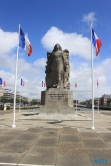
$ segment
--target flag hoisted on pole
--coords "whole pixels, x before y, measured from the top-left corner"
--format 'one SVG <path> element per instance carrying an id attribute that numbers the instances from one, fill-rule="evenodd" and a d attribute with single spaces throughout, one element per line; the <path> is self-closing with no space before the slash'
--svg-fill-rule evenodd
<path id="1" fill-rule="evenodd" d="M 28 56 L 30 56 L 32 52 L 32 46 L 30 44 L 29 40 L 26 36 L 22 30 L 20 26 L 20 23 L 19 25 L 18 38 L 17 49 L 16 62 L 15 77 L 14 92 L 14 103 L 13 118 L 13 122 L 12 127 L 16 127 L 15 122 L 15 110 L 16 96 L 16 91 L 17 77 L 17 72 L 18 64 L 18 60 L 19 46 L 25 49 L 28 54 Z"/>
<path id="2" fill-rule="evenodd" d="M 24 86 L 25 84 L 26 83 L 22 80 L 24 79 L 21 79 L 21 86 Z"/>
<path id="3" fill-rule="evenodd" d="M 98 79 L 97 80 L 97 88 L 99 86 Z"/>
<path id="4" fill-rule="evenodd" d="M 2 85 L 3 81 L 2 82 L 2 78 L 0 78 L 0 85 Z"/>
<path id="5" fill-rule="evenodd" d="M 20 28 L 19 42 L 19 46 L 22 47 L 27 53 L 29 57 L 32 53 L 32 47 L 28 38 L 24 33 L 22 29 Z"/>
<path id="6" fill-rule="evenodd" d="M 100 51 L 100 47 L 102 46 L 102 44 L 100 40 L 97 36 L 92 27 L 92 42 L 96 50 L 96 55 L 97 57 Z"/>
<path id="7" fill-rule="evenodd" d="M 94 79 L 93 64 L 93 47 L 92 46 L 94 46 L 96 50 L 96 56 L 98 56 L 99 51 L 100 53 L 100 48 L 102 45 L 101 41 L 100 40 L 97 36 L 92 27 L 92 21 L 90 24 L 91 34 L 91 70 L 92 84 L 92 127 L 90 128 L 95 129 L 94 124 Z"/>
<path id="8" fill-rule="evenodd" d="M 6 81 L 3 81 L 2 85 L 5 87 L 6 87 Z"/>
<path id="9" fill-rule="evenodd" d="M 46 87 L 46 83 L 42 81 L 42 87 Z"/>

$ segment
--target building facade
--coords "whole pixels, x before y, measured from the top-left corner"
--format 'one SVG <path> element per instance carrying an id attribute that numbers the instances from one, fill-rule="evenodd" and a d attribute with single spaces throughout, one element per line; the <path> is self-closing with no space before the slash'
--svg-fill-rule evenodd
<path id="1" fill-rule="evenodd" d="M 0 97 L 4 96 L 3 95 L 4 89 L 3 90 L 2 86 L 0 86 Z"/>
<path id="2" fill-rule="evenodd" d="M 99 100 L 99 106 L 108 106 L 108 103 L 107 102 L 110 98 L 111 100 L 111 93 L 110 95 L 106 94 L 108 95 L 105 94 L 103 95 L 101 95 L 103 96 L 99 98 L 99 99 L 98 98 L 94 98 L 94 105 L 97 106 L 98 106 L 98 100 Z M 88 99 L 90 100 L 86 100 L 86 105 L 87 107 L 91 107 L 92 105 L 92 99 Z"/>
<path id="3" fill-rule="evenodd" d="M 11 90 L 7 89 L 3 89 L 2 97 L 3 95 L 6 99 L 10 99 L 14 98 L 14 92 Z M 18 91 L 16 94 L 16 98 L 26 101 L 30 101 L 29 100 L 28 98 L 21 95 L 20 94 Z"/>
<path id="4" fill-rule="evenodd" d="M 108 95 L 105 94 L 103 96 L 102 94 L 101 101 L 101 106 L 107 106 L 108 104 L 107 102 L 110 98 L 111 100 L 111 93 L 110 95 L 106 94 Z"/>

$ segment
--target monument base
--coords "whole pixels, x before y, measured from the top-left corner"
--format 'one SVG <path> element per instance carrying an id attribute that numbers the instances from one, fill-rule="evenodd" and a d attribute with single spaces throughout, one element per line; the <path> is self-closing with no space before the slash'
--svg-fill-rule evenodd
<path id="1" fill-rule="evenodd" d="M 61 116 L 65 115 L 74 114 L 73 99 L 73 92 L 69 91 L 71 90 L 66 90 L 61 88 L 57 89 L 58 88 L 51 88 L 49 89 L 41 92 L 41 105 L 43 105 L 41 109 L 40 110 L 40 114 L 43 113 L 43 114 L 56 116 L 61 115 Z"/>

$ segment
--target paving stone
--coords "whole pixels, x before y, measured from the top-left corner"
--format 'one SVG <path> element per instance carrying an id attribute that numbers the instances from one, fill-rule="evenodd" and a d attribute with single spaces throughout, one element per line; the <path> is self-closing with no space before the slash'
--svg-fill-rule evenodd
<path id="1" fill-rule="evenodd" d="M 8 135 L 13 135 L 15 137 L 22 134 L 24 132 L 21 130 L 7 130 L 7 132 L 3 134 Z"/>
<path id="2" fill-rule="evenodd" d="M 96 132 L 99 133 L 111 133 L 111 131 L 107 129 L 102 129 L 104 128 L 100 129 L 97 129 Z"/>
<path id="3" fill-rule="evenodd" d="M 26 131 L 30 132 L 35 133 L 40 133 L 45 129 L 41 128 L 30 128 Z"/>
<path id="4" fill-rule="evenodd" d="M 52 156 L 56 155 L 57 151 L 57 147 L 47 147 L 49 148 L 43 147 L 37 147 L 33 145 L 29 150 L 28 153 L 31 154 L 39 156 L 45 156 L 43 155 L 47 156 L 46 155 L 51 157 Z"/>
<path id="5" fill-rule="evenodd" d="M 67 156 L 72 155 L 88 155 L 86 150 L 82 142 L 77 142 L 73 143 L 69 142 L 71 143 L 67 142 L 60 142 L 59 144 L 58 151 L 58 155 L 66 156 L 69 155 Z"/>
<path id="6" fill-rule="evenodd" d="M 6 144 L 14 139 L 14 138 L 13 134 L 12 136 L 8 135 L 10 136 L 6 135 L 1 135 L 0 133 L 0 146 L 5 145 Z"/>
<path id="7" fill-rule="evenodd" d="M 88 153 L 93 163 L 94 163 L 94 159 L 107 159 L 108 161 L 109 162 L 105 164 L 101 163 L 103 164 L 97 164 L 101 166 L 102 165 L 104 165 L 111 166 L 111 147 L 110 149 L 108 148 L 100 149 L 102 148 L 97 149 L 93 148 L 94 149 L 88 149 Z M 95 165 L 97 165 L 96 163 Z"/>
<path id="8" fill-rule="evenodd" d="M 111 142 L 107 142 L 109 143 L 107 144 L 111 146 Z"/>
<path id="9" fill-rule="evenodd" d="M 0 129 L 0 134 L 4 134 L 7 133 L 8 130 L 4 129 Z"/>
<path id="10" fill-rule="evenodd" d="M 40 135 L 40 133 L 36 134 L 35 134 L 31 132 L 25 132 L 19 136 L 18 137 L 17 139 L 20 140 L 32 141 L 38 139 L 38 138 Z"/>
<path id="11" fill-rule="evenodd" d="M 53 147 L 57 146 L 58 142 L 58 139 L 56 138 L 52 138 L 42 137 L 44 138 L 39 138 L 38 140 L 34 142 L 34 146 L 43 147 Z"/>
<path id="12" fill-rule="evenodd" d="M 91 128 L 78 128 L 77 131 L 80 132 L 96 132 L 96 130 L 92 130 Z"/>
<path id="13" fill-rule="evenodd" d="M 88 156 L 84 156 L 78 155 L 79 156 L 75 155 L 77 156 L 57 156 L 57 162 L 56 166 L 93 166 L 93 165 L 89 157 Z"/>
<path id="14" fill-rule="evenodd" d="M 31 142 L 27 141 L 15 140 L 10 143 L 2 147 L 1 151 L 4 152 L 2 151 L 9 152 L 21 153 L 25 153 L 31 146 Z"/>
<path id="15" fill-rule="evenodd" d="M 70 134 L 78 134 L 78 133 L 77 129 L 73 128 L 63 128 L 65 129 L 60 129 L 59 132 L 63 134 L 67 134 L 65 133 Z"/>
<path id="16" fill-rule="evenodd" d="M 55 148 L 48 148 L 44 147 L 46 148 L 41 148 L 35 147 L 35 150 L 34 148 L 34 146 L 30 151 L 31 153 L 26 154 L 23 158 L 20 163 L 25 164 L 29 164 L 44 165 L 55 165 L 56 159 L 56 153 L 57 149 Z M 34 150 L 34 152 L 32 151 Z"/>
<path id="17" fill-rule="evenodd" d="M 44 131 L 48 131 L 55 132 L 60 130 L 60 128 L 44 128 Z"/>
<path id="18" fill-rule="evenodd" d="M 81 140 L 78 134 L 73 135 L 69 134 L 65 135 L 67 134 L 60 134 L 60 142 L 81 142 Z"/>
<path id="19" fill-rule="evenodd" d="M 109 133 L 105 134 L 107 133 L 103 134 L 99 134 L 102 138 L 103 139 L 107 142 L 111 142 L 111 134 Z"/>
<path id="20" fill-rule="evenodd" d="M 59 133 L 58 132 L 48 131 L 43 131 L 42 135 L 40 136 L 43 137 L 52 137 L 50 138 L 55 137 L 59 137 Z"/>
<path id="21" fill-rule="evenodd" d="M 79 134 L 82 139 L 93 138 L 93 139 L 96 138 L 100 138 L 100 137 L 97 133 L 93 132 L 86 132 L 88 133 L 84 132 L 79 132 Z"/>
<path id="22" fill-rule="evenodd" d="M 22 158 L 24 154 L 18 153 L 14 153 L 10 152 L 12 153 L 8 152 L 0 152 L 0 162 L 3 163 L 19 163 Z M 3 166 L 4 166 L 4 165 L 3 164 Z"/>
<path id="23" fill-rule="evenodd" d="M 98 148 L 109 148 L 108 144 L 103 140 L 101 138 L 95 139 L 97 138 L 92 139 L 94 138 L 90 139 L 92 138 L 88 139 L 83 139 L 84 146 L 87 148 L 93 148 L 97 149 Z"/>

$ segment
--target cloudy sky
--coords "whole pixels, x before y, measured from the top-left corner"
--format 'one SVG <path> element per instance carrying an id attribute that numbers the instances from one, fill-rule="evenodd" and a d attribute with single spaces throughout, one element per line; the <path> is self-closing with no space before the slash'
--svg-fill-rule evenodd
<path id="1" fill-rule="evenodd" d="M 20 23 L 23 31 L 27 34 L 33 49 L 33 53 L 29 58 L 26 52 L 21 48 L 19 48 L 18 70 L 17 77 L 17 91 L 20 92 L 20 83 L 21 77 L 25 82 L 25 86 L 21 88 L 21 93 L 30 99 L 35 98 L 40 98 L 41 91 L 46 89 L 42 87 L 42 81 L 46 82 L 45 81 L 45 77 L 46 55 L 47 51 L 52 51 L 55 44 L 58 43 L 61 45 L 62 49 L 68 49 L 70 54 L 70 77 L 71 89 L 74 93 L 74 100 L 75 98 L 75 81 L 78 85 L 77 90 L 78 101 L 83 101 L 91 98 L 92 93 L 91 92 L 91 55 L 90 32 L 90 21 L 92 21 L 94 30 L 99 38 L 102 42 L 101 50 L 98 57 L 95 56 L 95 49 L 94 52 L 94 60 L 93 58 L 94 66 L 94 97 L 97 97 L 97 78 L 99 83 L 99 96 L 102 96 L 104 94 L 111 94 L 111 23 L 110 19 L 111 13 L 111 5 L 110 1 L 102 0 L 62 0 L 21 0 L 17 1 L 13 0 L 0 0 L 0 76 L 7 84 L 6 88 L 9 89 L 14 90 L 15 75 L 16 55 L 17 50 L 18 30 L 18 24 Z"/>

